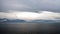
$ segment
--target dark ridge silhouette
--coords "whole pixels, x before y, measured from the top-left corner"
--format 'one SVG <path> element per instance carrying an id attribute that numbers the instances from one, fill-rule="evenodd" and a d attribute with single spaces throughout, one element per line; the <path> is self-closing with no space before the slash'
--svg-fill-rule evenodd
<path id="1" fill-rule="evenodd" d="M 9 22 L 25 22 L 27 21 L 18 19 L 12 20 L 4 18 L 0 18 L 0 23 L 4 22 L 2 23 Z"/>

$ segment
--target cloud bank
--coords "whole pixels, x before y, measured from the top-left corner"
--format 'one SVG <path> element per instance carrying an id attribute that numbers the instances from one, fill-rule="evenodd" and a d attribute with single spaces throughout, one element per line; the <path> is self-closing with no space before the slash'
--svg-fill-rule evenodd
<path id="1" fill-rule="evenodd" d="M 31 20 L 42 20 L 40 19 L 45 20 L 60 20 L 60 13 L 57 13 L 49 11 L 38 11 L 38 13 L 34 12 L 21 11 L 20 12 L 18 11 L 14 11 L 12 12 L 11 10 L 10 12 L 6 13 L 8 12 L 0 12 L 0 18 L 4 18 L 11 19 L 20 19 L 28 21 Z"/>

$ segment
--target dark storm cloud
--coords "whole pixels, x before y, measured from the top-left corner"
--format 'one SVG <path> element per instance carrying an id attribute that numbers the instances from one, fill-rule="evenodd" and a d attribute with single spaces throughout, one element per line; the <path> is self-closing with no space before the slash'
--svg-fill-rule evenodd
<path id="1" fill-rule="evenodd" d="M 2 6 L 2 10 L 4 11 L 11 10 L 20 10 L 18 11 L 23 10 L 24 11 L 25 10 L 30 11 L 34 10 L 33 11 L 37 10 L 41 10 L 45 11 L 43 10 L 47 11 L 45 10 L 52 11 L 60 12 L 60 0 L 2 0 L 2 4 L 1 2 Z"/>

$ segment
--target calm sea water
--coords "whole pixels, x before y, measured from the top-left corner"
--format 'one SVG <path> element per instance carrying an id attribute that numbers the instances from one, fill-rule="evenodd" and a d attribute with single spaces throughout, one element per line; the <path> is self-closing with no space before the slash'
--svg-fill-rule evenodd
<path id="1" fill-rule="evenodd" d="M 13 22 L 9 23 L 11 22 L 7 23 L 0 23 L 0 31 L 6 33 L 6 34 L 11 33 L 23 33 L 21 34 L 33 33 L 37 34 L 38 33 L 50 33 L 48 34 L 52 33 L 55 33 L 60 32 L 60 23 L 24 23 L 20 22 L 22 23 L 16 22 L 15 23 Z"/>

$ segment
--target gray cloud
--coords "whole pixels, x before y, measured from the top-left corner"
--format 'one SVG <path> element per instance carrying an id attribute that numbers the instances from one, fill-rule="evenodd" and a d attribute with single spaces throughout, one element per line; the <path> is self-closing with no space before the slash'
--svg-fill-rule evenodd
<path id="1" fill-rule="evenodd" d="M 29 11 L 33 11 L 37 10 L 41 10 L 45 11 L 43 10 L 53 11 L 60 12 L 60 0 L 2 0 L 2 9 L 3 11 L 12 10 L 17 10 L 22 11 L 20 10 L 26 11 L 24 10 Z"/>

